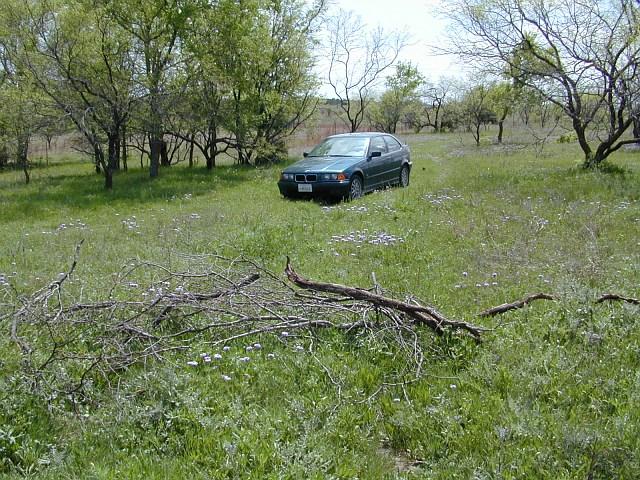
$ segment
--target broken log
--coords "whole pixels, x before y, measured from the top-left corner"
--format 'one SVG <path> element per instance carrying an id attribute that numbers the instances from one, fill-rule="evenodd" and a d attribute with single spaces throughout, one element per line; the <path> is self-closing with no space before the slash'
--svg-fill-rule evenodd
<path id="1" fill-rule="evenodd" d="M 543 293 L 538 293 L 527 296 L 523 299 L 510 303 L 502 304 L 488 309 L 478 314 L 481 317 L 485 317 L 494 316 L 511 310 L 518 309 L 522 308 L 527 305 L 533 301 L 541 299 L 549 300 L 553 300 L 555 299 L 552 295 Z"/>
<path id="2" fill-rule="evenodd" d="M 443 334 L 445 328 L 465 330 L 478 340 L 485 329 L 462 321 L 450 320 L 434 308 L 417 304 L 412 304 L 396 300 L 361 288 L 332 283 L 318 282 L 307 279 L 298 274 L 290 264 L 290 260 L 287 256 L 287 264 L 285 270 L 288 279 L 298 287 L 303 289 L 334 294 L 348 297 L 353 299 L 367 302 L 374 306 L 392 309 L 406 314 L 417 323 L 427 325 L 438 334 Z"/>

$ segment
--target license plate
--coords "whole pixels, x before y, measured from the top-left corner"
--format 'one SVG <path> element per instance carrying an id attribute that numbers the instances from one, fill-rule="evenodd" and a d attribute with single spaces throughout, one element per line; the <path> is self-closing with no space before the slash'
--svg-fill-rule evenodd
<path id="1" fill-rule="evenodd" d="M 310 184 L 298 184 L 298 192 L 312 192 L 312 185 Z"/>

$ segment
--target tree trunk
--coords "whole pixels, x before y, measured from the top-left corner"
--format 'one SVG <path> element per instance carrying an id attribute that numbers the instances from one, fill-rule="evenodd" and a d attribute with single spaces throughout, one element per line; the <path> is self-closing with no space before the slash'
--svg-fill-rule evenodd
<path id="1" fill-rule="evenodd" d="M 126 129 L 126 125 L 122 125 L 121 130 L 121 150 L 122 148 L 121 156 L 122 160 L 123 168 L 124 171 L 128 171 L 128 162 L 127 164 L 128 156 L 127 146 Z"/>
<path id="2" fill-rule="evenodd" d="M 108 163 L 104 159 L 104 154 L 100 144 L 96 142 L 93 146 L 94 150 L 94 154 L 96 162 L 96 168 L 98 171 L 101 167 L 104 171 L 105 181 L 105 189 L 112 190 L 113 186 L 113 172 Z"/>
<path id="3" fill-rule="evenodd" d="M 119 170 L 120 138 L 120 134 L 119 129 L 114 130 L 116 131 L 110 133 L 108 137 L 108 168 L 113 171 Z"/>
<path id="4" fill-rule="evenodd" d="M 118 128 L 115 133 L 114 148 L 115 159 L 114 160 L 114 170 L 115 170 L 119 171 L 121 167 L 120 156 L 120 135 L 119 131 L 120 129 Z"/>
<path id="5" fill-rule="evenodd" d="M 107 168 L 105 172 L 105 189 L 110 190 L 114 189 L 113 188 L 113 173 L 110 168 Z"/>
<path id="6" fill-rule="evenodd" d="M 605 157 L 598 152 L 594 153 L 590 152 L 585 154 L 585 160 L 583 164 L 583 168 L 588 169 L 597 169 L 601 164 Z"/>
<path id="7" fill-rule="evenodd" d="M 188 162 L 189 168 L 193 168 L 194 162 L 193 163 L 194 153 L 194 139 L 195 135 L 192 133 L 190 136 L 189 147 L 189 160 Z"/>
<path id="8" fill-rule="evenodd" d="M 209 123 L 208 141 L 208 145 L 205 147 L 206 167 L 208 170 L 212 170 L 216 166 L 217 144 L 217 129 L 214 123 Z"/>
<path id="9" fill-rule="evenodd" d="M 497 140 L 498 144 L 502 144 L 503 140 L 503 120 L 502 120 L 498 122 L 499 129 L 498 133 L 498 137 Z"/>
<path id="10" fill-rule="evenodd" d="M 18 145 L 17 158 L 25 176 L 25 183 L 29 185 L 30 179 L 29 169 L 28 162 L 28 156 L 29 138 L 18 138 Z"/>
<path id="11" fill-rule="evenodd" d="M 51 148 L 52 136 L 48 135 L 46 135 L 45 150 L 45 157 L 46 165 L 48 168 L 49 164 L 49 152 Z"/>
<path id="12" fill-rule="evenodd" d="M 636 117 L 635 117 L 633 121 L 633 135 L 634 139 L 636 139 L 638 144 L 640 144 L 640 115 Z"/>
<path id="13" fill-rule="evenodd" d="M 150 177 L 153 178 L 157 177 L 159 173 L 160 158 L 162 147 L 163 140 L 153 137 L 150 140 Z"/>
<path id="14" fill-rule="evenodd" d="M 2 144 L 0 146 L 0 168 L 1 168 L 5 167 L 8 163 L 9 155 L 8 156 L 8 151 L 6 145 Z"/>
<path id="15" fill-rule="evenodd" d="M 171 163 L 169 158 L 167 142 L 163 140 L 161 141 L 160 156 L 160 162 L 162 166 L 170 166 Z"/>
<path id="16" fill-rule="evenodd" d="M 577 119 L 574 118 L 572 124 L 577 137 L 578 142 L 585 156 L 585 160 L 583 164 L 583 168 L 588 169 L 596 168 L 602 160 L 602 158 L 597 158 L 601 155 L 594 154 L 587 140 L 585 130 Z"/>

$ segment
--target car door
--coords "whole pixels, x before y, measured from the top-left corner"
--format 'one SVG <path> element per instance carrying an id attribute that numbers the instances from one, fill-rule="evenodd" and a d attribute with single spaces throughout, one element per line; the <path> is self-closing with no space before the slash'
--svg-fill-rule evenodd
<path id="1" fill-rule="evenodd" d="M 385 182 L 385 177 L 387 168 L 386 165 L 388 152 L 386 143 L 384 140 L 383 136 L 376 136 L 371 138 L 369 148 L 366 166 L 367 184 L 365 185 L 366 189 L 371 189 L 381 187 Z M 380 156 L 372 156 L 372 152 L 380 152 Z"/>
<path id="2" fill-rule="evenodd" d="M 399 179 L 403 158 L 402 145 L 393 137 L 387 134 L 384 138 L 388 149 L 387 160 L 385 164 L 385 181 L 388 183 L 396 183 Z"/>

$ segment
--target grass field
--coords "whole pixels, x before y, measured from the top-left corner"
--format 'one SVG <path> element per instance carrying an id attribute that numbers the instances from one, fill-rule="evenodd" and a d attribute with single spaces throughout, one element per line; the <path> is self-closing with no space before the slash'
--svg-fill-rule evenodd
<path id="1" fill-rule="evenodd" d="M 171 166 L 152 182 L 142 170 L 116 175 L 113 192 L 106 192 L 89 164 L 65 158 L 33 171 L 31 184 L 24 186 L 20 172 L 0 172 L 0 314 L 68 269 L 77 243 L 84 240 L 74 278 L 85 299 L 102 299 L 115 273 L 130 261 L 149 261 L 180 269 L 184 255 L 242 255 L 280 274 L 288 255 L 300 274 L 319 280 L 371 288 L 373 274 L 390 295 L 414 295 L 450 316 L 491 328 L 480 345 L 457 333 L 436 337 L 427 328 L 416 330 L 426 358 L 420 380 L 393 386 L 396 370 L 393 346 L 375 336 L 323 332 L 301 335 L 285 342 L 273 336 L 250 339 L 263 345 L 245 365 L 237 362 L 249 340 L 231 343 L 218 369 L 186 366 L 206 348 L 207 337 L 162 362 L 149 362 L 112 375 L 108 383 L 92 384 L 91 401 L 71 409 L 66 402 L 44 400 L 25 385 L 18 347 L 9 340 L 10 319 L 1 320 L 0 359 L 0 475 L 9 478 L 287 478 L 294 479 L 471 478 L 640 479 L 640 335 L 638 307 L 623 302 L 595 304 L 597 296 L 610 292 L 638 298 L 640 278 L 640 152 L 620 151 L 611 160 L 618 167 L 607 172 L 583 172 L 576 144 L 550 144 L 540 151 L 510 139 L 506 145 L 473 146 L 471 139 L 453 135 L 407 135 L 414 164 L 409 188 L 376 192 L 350 204 L 282 200 L 275 184 L 281 168 L 249 169 L 228 166 L 212 171 Z M 481 310 L 537 292 L 552 293 L 556 301 L 541 301 L 489 320 L 475 317 Z M 385 237 L 386 243 L 352 241 L 359 236 L 367 240 Z M 231 381 L 221 381 L 221 371 L 229 373 Z"/>

